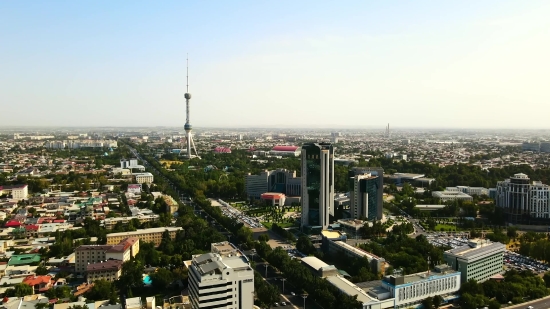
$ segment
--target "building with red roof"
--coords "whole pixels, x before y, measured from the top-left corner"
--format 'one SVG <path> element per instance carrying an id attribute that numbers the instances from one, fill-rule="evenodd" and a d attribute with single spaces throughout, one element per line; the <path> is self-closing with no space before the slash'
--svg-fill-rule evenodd
<path id="1" fill-rule="evenodd" d="M 276 145 L 278 146 L 274 146 L 270 152 L 270 155 L 279 156 L 291 156 L 296 157 L 300 156 L 301 152 L 301 147 L 297 146 L 283 145 Z"/>
<path id="2" fill-rule="evenodd" d="M 29 285 L 34 288 L 34 293 L 39 293 L 47 291 L 48 289 L 52 287 L 53 281 L 51 276 L 43 275 L 45 276 L 39 276 L 32 275 L 25 277 L 22 282 Z"/>
<path id="3" fill-rule="evenodd" d="M 19 227 L 23 224 L 19 221 L 15 220 L 12 220 L 8 221 L 5 225 L 5 227 Z"/>
<path id="4" fill-rule="evenodd" d="M 265 202 L 271 206 L 278 206 L 276 207 L 284 206 L 286 197 L 285 194 L 281 193 L 273 192 L 268 192 L 261 194 L 261 200 Z"/>
<path id="5" fill-rule="evenodd" d="M 231 153 L 231 149 L 229 147 L 225 147 L 217 146 L 219 147 L 215 147 L 213 151 L 215 153 Z"/>

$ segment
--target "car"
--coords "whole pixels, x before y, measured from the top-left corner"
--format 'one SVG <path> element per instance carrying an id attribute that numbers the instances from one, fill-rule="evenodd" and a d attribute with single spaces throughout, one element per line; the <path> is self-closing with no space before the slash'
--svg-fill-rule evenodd
<path id="1" fill-rule="evenodd" d="M 534 307 L 532 306 L 528 306 L 527 309 L 534 309 Z"/>
<path id="2" fill-rule="evenodd" d="M 293 292 L 291 292 L 291 295 L 293 296 L 297 295 Z"/>
<path id="3" fill-rule="evenodd" d="M 281 304 L 282 306 L 286 306 L 286 302 L 282 301 L 284 302 L 281 302 Z M 528 308 L 531 309 L 533 308 Z"/>
<path id="4" fill-rule="evenodd" d="M 279 305 L 276 301 L 276 303 L 274 303 L 274 306 L 277 307 Z"/>

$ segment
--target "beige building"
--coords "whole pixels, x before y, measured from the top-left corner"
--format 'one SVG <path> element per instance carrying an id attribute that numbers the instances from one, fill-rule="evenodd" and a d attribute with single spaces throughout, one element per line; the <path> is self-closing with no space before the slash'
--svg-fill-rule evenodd
<path id="1" fill-rule="evenodd" d="M 127 217 L 123 217 L 105 218 L 103 221 L 104 227 L 108 230 L 112 230 L 118 222 L 121 222 L 123 226 L 127 226 L 129 222 L 133 219 L 137 219 L 140 223 L 141 224 L 147 222 L 155 222 L 159 220 L 159 215 L 155 214 L 149 214 L 145 215 L 141 214 L 140 215 Z"/>
<path id="2" fill-rule="evenodd" d="M 146 242 L 153 243 L 157 246 L 160 245 L 162 238 L 162 234 L 166 231 L 168 231 L 171 239 L 175 239 L 177 231 L 183 230 L 181 227 L 159 227 L 161 228 L 140 229 L 130 232 L 124 232 L 107 234 L 107 244 L 116 244 L 120 243 L 124 239 L 130 237 L 134 237 L 139 238 L 141 242 Z"/>
<path id="3" fill-rule="evenodd" d="M 123 262 L 130 260 L 131 257 L 135 257 L 139 251 L 139 238 L 133 237 L 127 237 L 115 245 L 89 245 L 79 246 L 75 251 L 76 258 L 75 259 L 75 271 L 78 273 L 82 273 L 86 272 L 89 265 L 104 262 L 110 259 L 119 260 Z"/>
<path id="4" fill-rule="evenodd" d="M 123 261 L 119 260 L 105 260 L 107 261 L 87 265 L 86 269 L 87 277 L 87 281 L 90 283 L 99 280 L 114 281 L 118 279 L 121 275 Z"/>
<path id="5" fill-rule="evenodd" d="M 140 184 L 147 183 L 145 184 L 149 184 L 153 183 L 154 179 L 153 174 L 149 173 L 150 172 L 147 172 L 143 173 L 134 173 L 132 174 L 135 178 L 136 183 Z"/>

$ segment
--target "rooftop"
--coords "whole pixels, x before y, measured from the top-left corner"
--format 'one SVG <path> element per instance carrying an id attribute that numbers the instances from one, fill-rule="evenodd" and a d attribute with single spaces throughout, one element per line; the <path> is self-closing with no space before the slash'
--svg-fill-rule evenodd
<path id="1" fill-rule="evenodd" d="M 326 267 L 330 266 L 324 262 L 316 257 L 309 256 L 307 257 L 302 258 L 301 262 L 316 270 Z"/>
<path id="2" fill-rule="evenodd" d="M 459 258 L 468 259 L 475 259 L 483 256 L 488 253 L 495 252 L 503 252 L 505 249 L 505 245 L 498 242 L 491 242 L 487 240 L 476 239 L 468 242 L 468 245 L 466 245 L 445 251 L 445 254 L 453 255 Z"/>
<path id="3" fill-rule="evenodd" d="M 332 230 L 325 230 L 321 231 L 322 236 L 326 237 L 328 239 L 338 239 L 343 237 L 344 236 L 341 232 Z"/>
<path id="4" fill-rule="evenodd" d="M 87 266 L 87 272 L 108 271 L 112 271 L 121 269 L 123 262 L 124 261 L 116 260 L 108 260 L 106 261 L 97 263 L 89 264 Z"/>
<path id="5" fill-rule="evenodd" d="M 340 276 L 331 276 L 326 278 L 330 283 L 347 295 L 352 296 L 357 295 L 357 301 L 364 303 L 368 303 L 376 300 L 371 297 L 362 289 L 356 285 L 351 282 Z"/>
<path id="6" fill-rule="evenodd" d="M 40 261 L 40 254 L 24 254 L 20 255 L 12 255 L 10 259 L 9 260 L 8 265 L 24 265 L 41 262 Z"/>

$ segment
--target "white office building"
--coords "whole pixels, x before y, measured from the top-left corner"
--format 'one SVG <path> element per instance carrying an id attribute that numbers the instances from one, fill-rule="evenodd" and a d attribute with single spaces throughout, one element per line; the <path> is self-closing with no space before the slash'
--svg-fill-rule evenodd
<path id="1" fill-rule="evenodd" d="M 479 195 L 477 196 L 485 195 L 489 195 L 489 189 L 481 187 L 458 186 L 457 186 L 455 187 L 447 187 L 445 191 L 456 192 L 461 192 L 470 195 Z"/>
<path id="2" fill-rule="evenodd" d="M 520 223 L 526 218 L 550 219 L 550 190 L 549 186 L 539 181 L 531 182 L 527 175 L 519 173 L 508 179 L 497 183 L 496 194 L 496 206 L 501 207 L 508 216 L 508 220 L 513 223 Z"/>
<path id="3" fill-rule="evenodd" d="M 185 262 L 189 269 L 189 295 L 191 304 L 191 308 L 196 309 L 217 308 L 224 309 L 234 309 L 253 308 L 254 286 L 254 272 L 247 257 L 231 244 L 227 242 L 212 244 L 212 251 L 217 253 L 209 253 L 193 256 L 191 261 Z"/>
<path id="4" fill-rule="evenodd" d="M 491 242 L 487 240 L 477 239 L 469 241 L 467 245 L 452 249 L 444 252 L 444 261 L 455 270 L 461 272 L 461 282 L 464 283 L 471 279 L 481 282 L 485 281 L 495 275 L 503 272 L 503 255 L 506 248 L 505 245 L 497 242 Z"/>
<path id="5" fill-rule="evenodd" d="M 455 201 L 459 200 L 466 201 L 473 201 L 473 197 L 472 196 L 462 192 L 456 191 L 435 191 L 431 193 L 433 197 L 438 199 L 441 202 Z"/>

